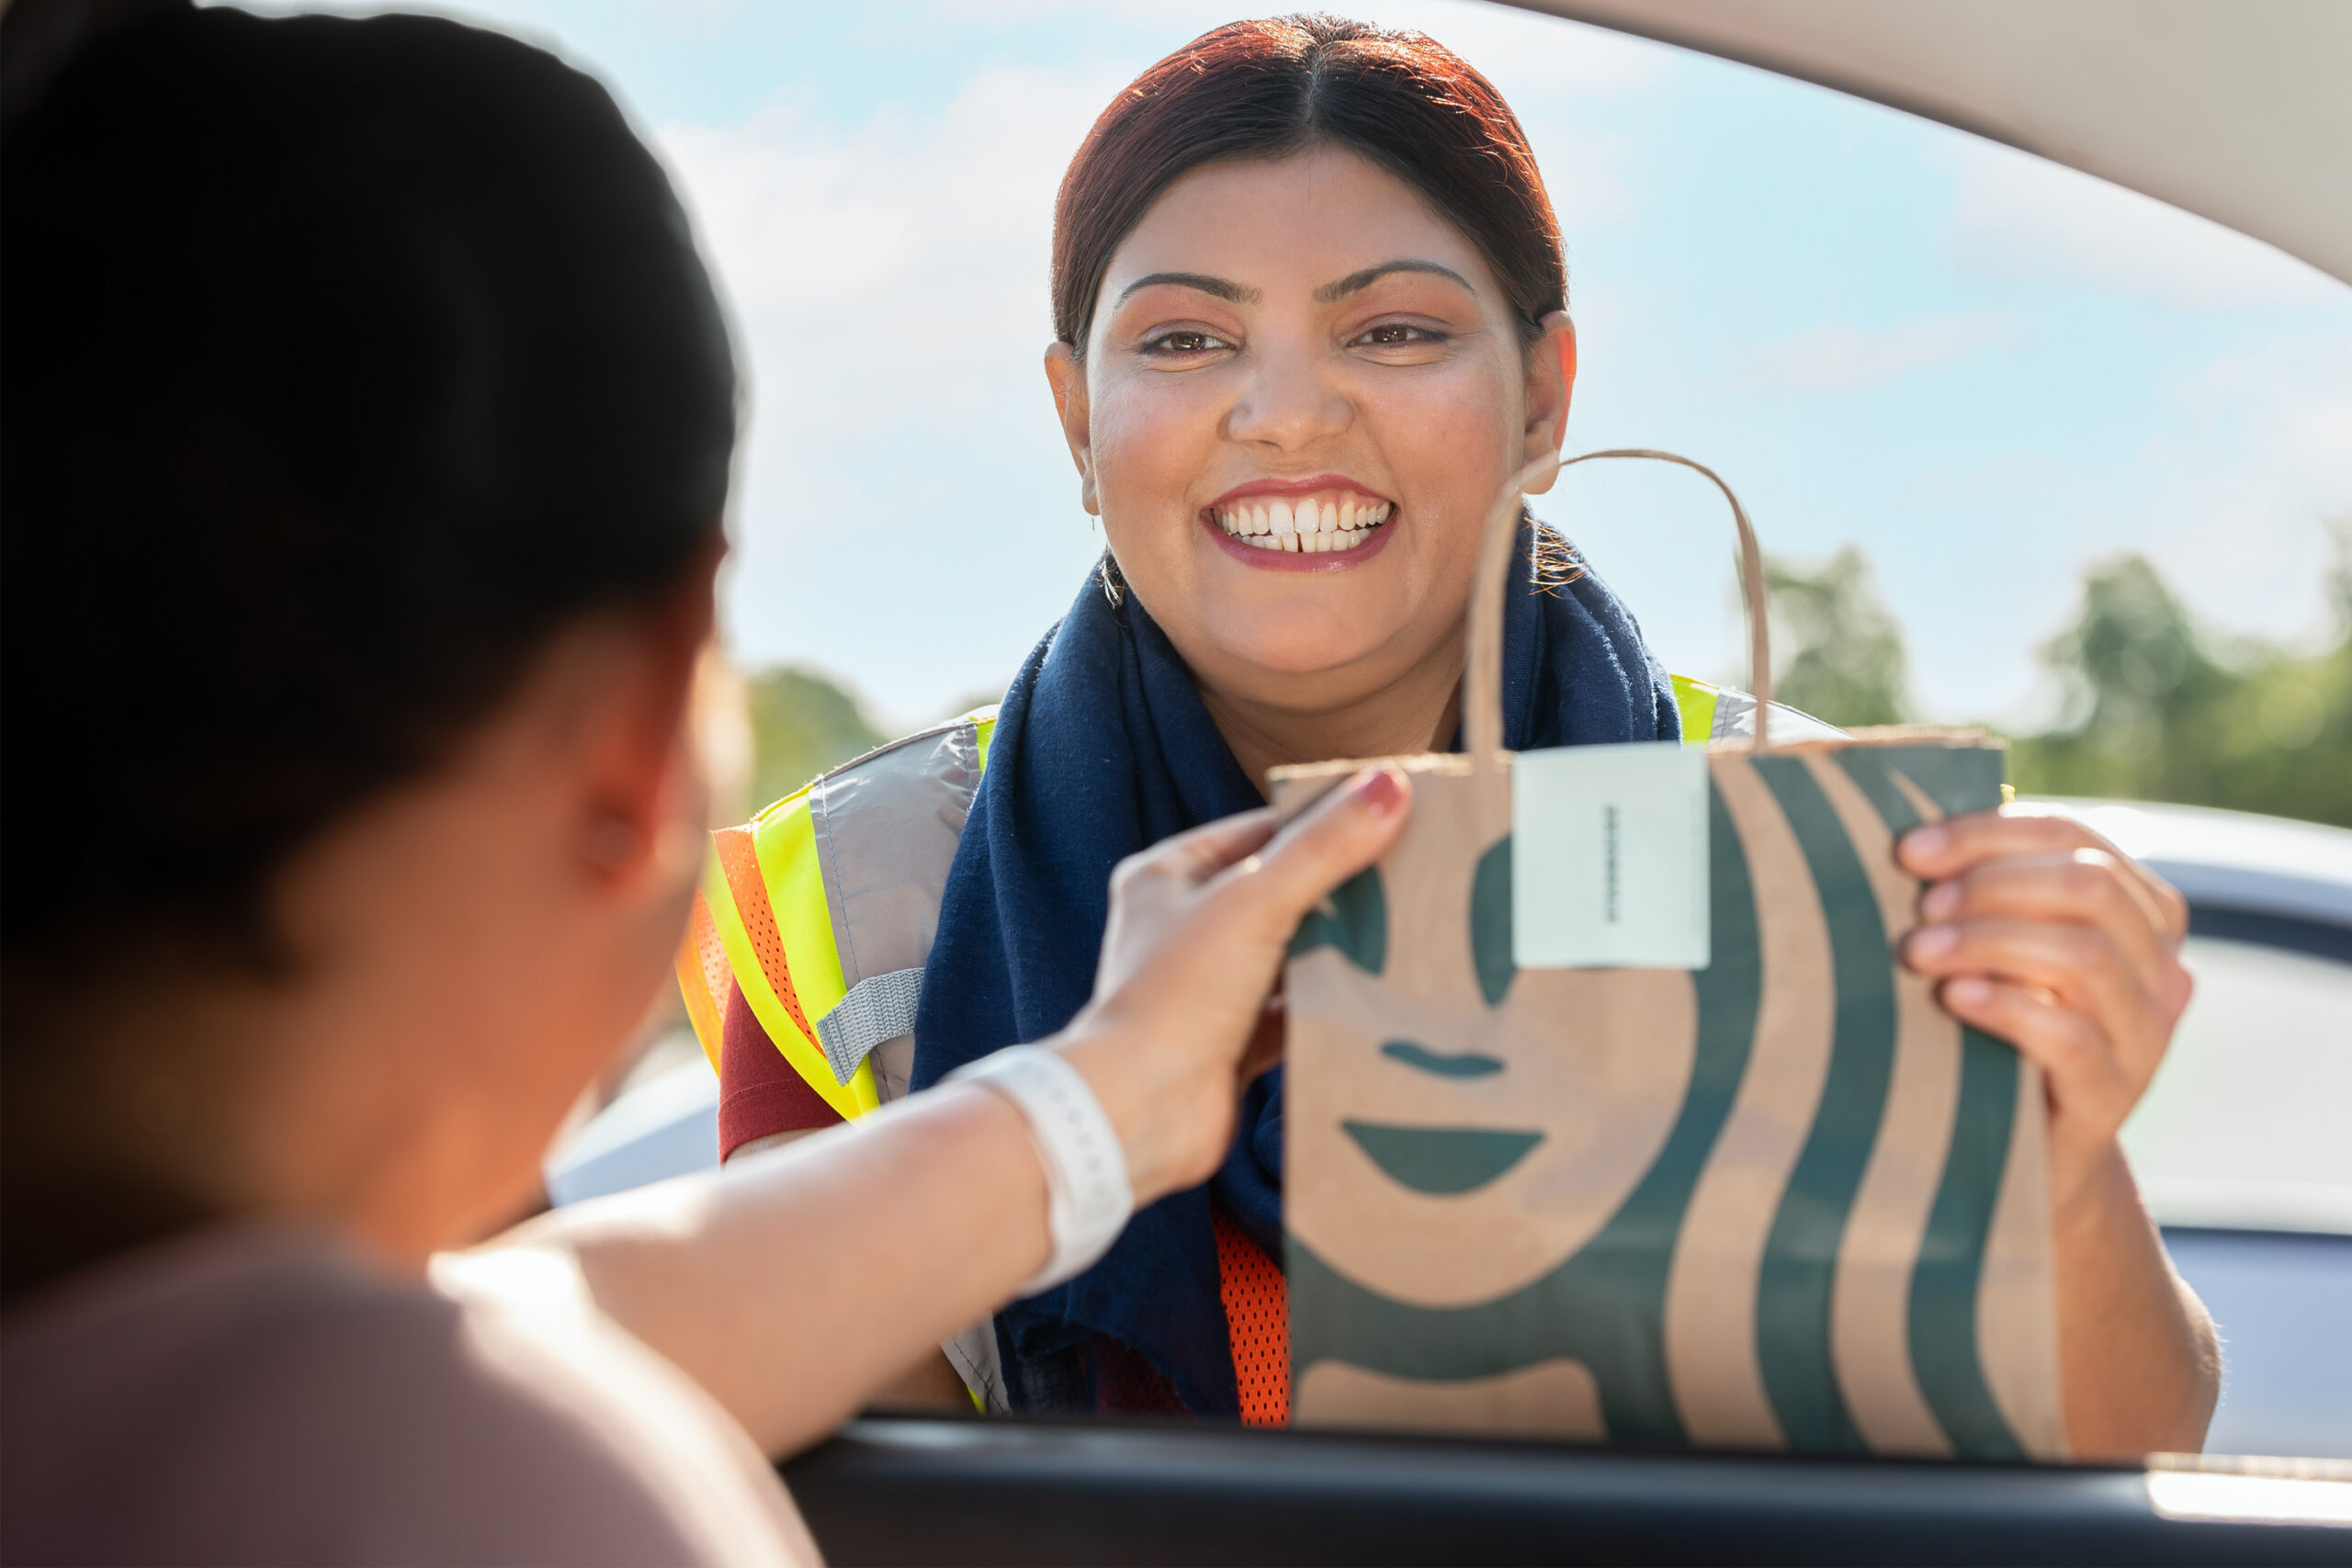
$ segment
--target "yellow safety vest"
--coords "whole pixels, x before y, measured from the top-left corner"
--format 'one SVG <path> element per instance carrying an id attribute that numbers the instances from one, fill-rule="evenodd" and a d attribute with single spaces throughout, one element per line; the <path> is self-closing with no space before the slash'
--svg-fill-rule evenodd
<path id="1" fill-rule="evenodd" d="M 913 1016 L 949 865 L 986 762 L 997 710 L 989 706 L 916 733 L 834 769 L 740 826 L 720 829 L 677 966 L 688 1016 L 715 1069 L 719 1060 L 721 1025 L 730 984 L 740 985 L 753 1013 L 799 1077 L 846 1120 L 904 1094 L 911 1061 Z M 1754 701 L 1748 694 L 1678 676 L 1671 679 L 1687 744 L 1752 733 Z M 1773 734 L 1787 739 L 1838 732 L 1801 713 L 1775 705 Z"/>

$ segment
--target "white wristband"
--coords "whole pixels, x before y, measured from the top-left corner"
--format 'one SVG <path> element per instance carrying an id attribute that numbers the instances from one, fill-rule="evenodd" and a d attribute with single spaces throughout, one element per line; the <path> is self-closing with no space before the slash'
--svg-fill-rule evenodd
<path id="1" fill-rule="evenodd" d="M 1046 1176 L 1052 1254 L 1044 1269 L 1018 1290 L 1021 1296 L 1033 1295 L 1073 1278 L 1102 1258 L 1133 1213 L 1134 1201 L 1124 1148 L 1099 1100 L 1081 1075 L 1057 1053 L 1036 1045 L 1014 1045 L 956 1069 L 943 1081 L 978 1083 L 1001 1094 L 1023 1112 Z"/>

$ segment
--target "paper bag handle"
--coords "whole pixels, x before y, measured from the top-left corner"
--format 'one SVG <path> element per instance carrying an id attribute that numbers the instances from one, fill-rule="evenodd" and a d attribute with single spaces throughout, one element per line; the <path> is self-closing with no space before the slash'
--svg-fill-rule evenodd
<path id="1" fill-rule="evenodd" d="M 1751 524 L 1736 494 L 1711 468 L 1678 454 L 1654 449 L 1609 449 L 1565 459 L 1554 454 L 1527 466 L 1507 484 L 1486 522 L 1470 611 L 1464 706 L 1465 736 L 1474 768 L 1500 770 L 1508 766 L 1501 706 L 1502 623 L 1506 592 L 1516 558 L 1515 547 L 1523 495 L 1529 487 L 1553 478 L 1561 468 L 1593 460 L 1622 458 L 1658 460 L 1690 468 L 1713 483 L 1730 504 L 1738 536 L 1742 584 L 1749 631 L 1749 684 L 1756 705 L 1751 747 L 1764 750 L 1772 694 L 1768 616 L 1760 554 Z"/>

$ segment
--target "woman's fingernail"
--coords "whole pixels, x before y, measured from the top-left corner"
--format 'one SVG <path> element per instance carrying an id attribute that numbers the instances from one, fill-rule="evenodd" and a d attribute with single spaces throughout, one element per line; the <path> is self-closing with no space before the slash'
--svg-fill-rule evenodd
<path id="1" fill-rule="evenodd" d="M 1940 920 L 1956 911 L 1962 898 L 1962 889 L 1956 882 L 1946 882 L 1933 886 L 1921 901 L 1921 914 L 1929 920 Z"/>
<path id="2" fill-rule="evenodd" d="M 1369 772 L 1354 786 L 1359 798 L 1376 818 L 1385 818 L 1396 811 L 1402 803 L 1404 793 L 1403 777 L 1394 766 L 1385 766 Z"/>
<path id="3" fill-rule="evenodd" d="M 1993 996 L 1993 987 L 1990 982 L 1979 977 L 1968 976 L 1956 978 L 1947 983 L 1944 988 L 1945 998 L 1951 1005 L 1962 1008 L 1981 1008 L 1989 1003 Z"/>
<path id="4" fill-rule="evenodd" d="M 1925 826 L 1912 830 L 1903 838 L 1904 847 L 1917 854 L 1931 855 L 1939 853 L 1946 847 L 1949 835 L 1945 829 L 1938 826 Z"/>
<path id="5" fill-rule="evenodd" d="M 1917 931 L 1909 941 L 1909 953 L 1915 959 L 1931 961 L 1943 957 L 1953 950 L 1959 940 L 1957 931 L 1950 926 L 1931 925 Z"/>

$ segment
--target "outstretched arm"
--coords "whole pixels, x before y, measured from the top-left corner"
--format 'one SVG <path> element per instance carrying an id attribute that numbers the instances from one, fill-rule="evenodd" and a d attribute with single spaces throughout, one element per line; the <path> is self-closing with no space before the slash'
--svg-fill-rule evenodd
<path id="1" fill-rule="evenodd" d="M 2215 1334 L 2200 1303 L 2174 1271 L 2116 1136 L 2160 1064 L 2193 985 L 2177 953 L 2188 921 L 2179 893 L 2074 819 L 2014 806 L 1912 831 L 1898 846 L 1903 865 L 1932 884 L 1921 902 L 1922 927 L 1905 939 L 1905 958 L 1916 971 L 1939 978 L 1942 1004 L 1961 1021 L 2010 1042 L 2044 1070 L 2049 1100 L 2050 1178 L 2064 1414 L 2069 1445 L 2078 1459 L 2135 1459 L 2149 1451 L 2200 1449 L 2220 1388 Z"/>
<path id="2" fill-rule="evenodd" d="M 560 1210 L 506 1235 L 483 1251 L 525 1247 L 569 1255 L 602 1310 L 697 1380 L 773 1455 L 818 1439 L 947 1337 L 1003 1304 L 1050 1255 L 1046 1180 L 1021 1112 L 989 1089 L 954 1082 L 789 1146 L 733 1162 L 723 1176 L 698 1176 Z M 1118 868 L 1094 998 L 1049 1044 L 1087 1078 L 1121 1140 L 1137 1207 L 1207 1179 L 1231 1140 L 1240 1089 L 1261 1066 L 1250 1049 L 1293 930 L 1332 888 L 1377 857 L 1400 828 L 1410 787 L 1395 769 L 1375 769 L 1277 834 L 1271 810 L 1231 818 L 1167 841 Z"/>

